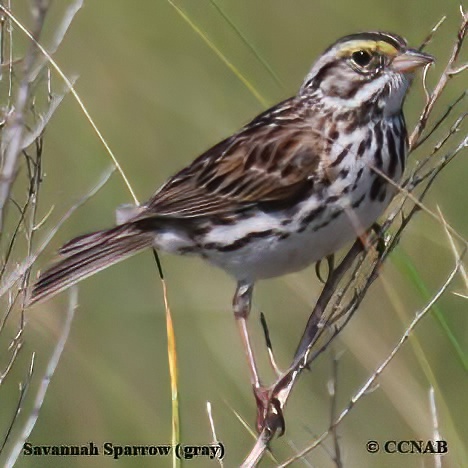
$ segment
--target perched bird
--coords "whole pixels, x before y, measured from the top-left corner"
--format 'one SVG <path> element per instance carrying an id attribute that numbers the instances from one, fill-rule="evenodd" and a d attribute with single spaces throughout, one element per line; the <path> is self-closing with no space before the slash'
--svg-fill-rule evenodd
<path id="1" fill-rule="evenodd" d="M 77 282 L 146 248 L 152 247 L 172 253 L 198 255 L 232 275 L 238 283 L 232 304 L 249 362 L 251 382 L 256 392 L 261 388 L 245 322 L 249 314 L 254 283 L 259 280 L 297 271 L 333 253 L 358 236 L 363 235 L 385 210 L 397 189 L 388 180 L 398 182 L 404 170 L 407 151 L 407 134 L 402 108 L 414 70 L 434 62 L 431 56 L 407 47 L 406 41 L 397 35 L 383 32 L 364 32 L 343 37 L 333 44 L 316 60 L 297 94 L 262 113 L 237 132 L 214 146 L 172 177 L 144 204 L 127 213 L 117 226 L 74 238 L 60 249 L 61 259 L 41 274 L 31 293 L 30 304 L 47 299 Z"/>

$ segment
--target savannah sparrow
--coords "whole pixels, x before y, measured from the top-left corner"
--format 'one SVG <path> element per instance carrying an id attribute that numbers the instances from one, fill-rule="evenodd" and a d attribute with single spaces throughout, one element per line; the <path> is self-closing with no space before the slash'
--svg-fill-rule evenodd
<path id="1" fill-rule="evenodd" d="M 236 133 L 211 148 L 167 181 L 145 204 L 120 213 L 117 226 L 75 238 L 61 248 L 61 260 L 41 274 L 31 293 L 30 304 L 46 299 L 81 280 L 148 247 L 179 254 L 197 254 L 231 274 L 238 281 L 233 306 L 249 362 L 253 390 L 261 389 L 246 326 L 255 281 L 297 271 L 333 253 L 369 229 L 391 201 L 396 189 L 388 180 L 398 181 L 404 169 L 407 150 L 407 135 L 402 107 L 414 70 L 434 61 L 431 56 L 407 47 L 406 41 L 397 35 L 381 32 L 365 32 L 344 37 L 333 44 L 315 62 L 297 94 L 262 113 Z"/>

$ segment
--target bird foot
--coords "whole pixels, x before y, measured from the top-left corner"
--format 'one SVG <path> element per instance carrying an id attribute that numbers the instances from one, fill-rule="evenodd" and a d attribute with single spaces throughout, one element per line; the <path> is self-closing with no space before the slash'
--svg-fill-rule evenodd
<path id="1" fill-rule="evenodd" d="M 279 430 L 279 436 L 283 435 L 285 431 L 285 423 L 281 406 L 275 392 L 275 385 L 271 388 L 266 388 L 260 385 L 258 386 L 254 386 L 253 389 L 257 407 L 257 415 L 256 424 L 257 432 L 260 433 L 265 429 L 271 432 L 275 432 Z"/>

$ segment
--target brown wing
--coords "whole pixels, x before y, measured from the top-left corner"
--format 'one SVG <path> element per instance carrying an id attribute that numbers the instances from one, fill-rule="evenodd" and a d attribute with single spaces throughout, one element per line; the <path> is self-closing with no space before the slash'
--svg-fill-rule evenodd
<path id="1" fill-rule="evenodd" d="M 306 109 L 301 108 L 295 98 L 291 98 L 257 117 L 239 132 L 216 145 L 200 156 L 190 165 L 168 180 L 146 205 L 141 217 L 150 215 L 177 217 L 198 217 L 243 210 L 255 204 L 270 203 L 286 204 L 299 196 L 312 185 L 318 168 L 322 149 L 319 145 L 320 139 L 315 135 L 310 120 L 305 118 Z"/>

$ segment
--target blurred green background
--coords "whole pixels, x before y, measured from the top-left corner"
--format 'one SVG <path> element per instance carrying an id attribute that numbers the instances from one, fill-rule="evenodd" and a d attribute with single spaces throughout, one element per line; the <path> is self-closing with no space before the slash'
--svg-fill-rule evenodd
<path id="1" fill-rule="evenodd" d="M 88 0 L 78 13 L 55 59 L 69 77 L 79 76 L 75 87 L 122 165 L 140 200 L 147 198 L 165 179 L 213 144 L 233 132 L 265 108 L 167 1 Z M 36 444 L 78 444 L 112 442 L 116 444 L 167 444 L 171 436 L 171 402 L 163 296 L 152 254 L 147 251 L 80 284 L 79 305 L 68 341 L 29 442 Z M 210 1 L 177 0 L 177 4 L 255 88 L 269 106 L 295 93 L 316 56 L 338 37 L 361 30 L 380 29 L 399 33 L 416 47 L 443 15 L 449 16 L 429 49 L 440 61 L 428 77 L 431 85 L 447 60 L 460 20 L 457 1 L 311 0 L 215 1 L 279 77 L 279 84 L 245 44 Z M 381 377 L 377 390 L 362 399 L 338 429 L 345 467 L 410 467 L 433 466 L 433 456 L 367 454 L 367 440 L 431 439 L 433 433 L 428 394 L 430 386 L 435 386 L 441 436 L 449 442 L 449 454 L 443 466 L 468 466 L 468 373 L 449 339 L 450 334 L 468 361 L 468 319 L 466 301 L 451 292 L 464 290 L 459 278 L 437 305 L 451 332 L 444 331 L 433 313 L 427 317 Z M 245 362 L 231 312 L 234 280 L 198 259 L 162 256 L 176 332 L 180 385 L 181 441 L 186 444 L 207 444 L 212 440 L 205 404 L 210 400 L 218 437 L 226 447 L 226 467 L 239 465 L 255 441 L 235 416 L 234 410 L 253 427 L 255 409 Z M 455 261 L 441 225 L 422 212 L 409 228 L 355 317 L 331 348 L 339 355 L 338 408 L 342 409 L 394 347 L 415 314 L 440 287 Z M 51 229 L 71 205 L 92 188 L 111 162 L 73 98 L 68 94 L 47 128 L 44 152 L 44 178 L 40 200 L 40 216 L 55 208 L 37 238 Z M 277 358 L 281 366 L 287 366 L 321 286 L 312 267 L 304 272 L 258 284 L 250 324 L 264 375 L 270 379 L 258 313 L 265 311 Z M 283 461 L 329 427 L 330 399 L 326 386 L 331 376 L 332 352 L 327 352 L 302 377 L 285 411 L 287 433 L 272 444 L 273 455 Z M 37 362 L 30 395 L 34 394 L 64 323 L 67 293 L 27 311 L 26 342 L 22 354 L 0 395 L 2 403 L 1 423 L 10 419 L 19 380 L 25 373 L 30 352 L 37 351 Z M 69 219 L 37 262 L 38 268 L 46 266 L 62 243 L 76 235 L 112 225 L 115 207 L 132 199 L 117 173 L 103 189 Z M 468 165 L 466 151 L 443 172 L 426 201 L 431 210 L 440 207 L 448 222 L 466 238 L 468 231 L 466 180 Z M 73 466 L 99 467 L 116 466 L 111 458 L 21 458 L 18 467 Z M 406 113 L 410 128 L 423 104 L 423 93 L 418 79 L 407 102 Z M 329 455 L 331 440 L 308 456 L 309 465 L 297 461 L 294 466 L 335 466 Z M 452 80 L 437 109 L 436 116 L 466 87 L 466 76 Z M 121 458 L 119 466 L 170 466 L 170 458 Z M 68 2 L 54 2 L 42 42 L 46 45 Z M 12 4 L 25 25 L 31 24 L 27 6 Z M 184 462 L 189 467 L 215 466 L 216 462 L 203 459 Z M 424 294 L 407 269 L 410 263 L 428 290 Z M 58 93 L 65 87 L 55 73 L 51 82 Z M 276 465 L 266 456 L 261 466 Z M 413 161 L 425 155 L 423 150 L 413 155 Z"/>

